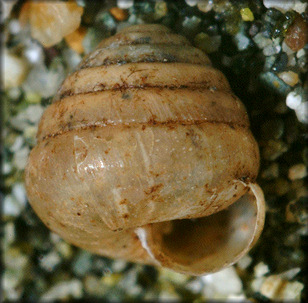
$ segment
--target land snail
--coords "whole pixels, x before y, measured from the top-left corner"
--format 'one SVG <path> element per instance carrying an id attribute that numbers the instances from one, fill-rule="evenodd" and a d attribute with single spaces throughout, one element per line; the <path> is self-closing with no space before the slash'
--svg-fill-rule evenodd
<path id="1" fill-rule="evenodd" d="M 28 198 L 35 212 L 50 229 L 72 244 L 99 255 L 152 265 L 159 265 L 184 274 L 202 275 L 220 270 L 234 263 L 249 251 L 258 239 L 263 228 L 265 212 L 264 197 L 261 189 L 255 182 L 259 167 L 259 153 L 257 144 L 249 128 L 249 121 L 244 105 L 232 92 L 224 75 L 212 66 L 208 56 L 190 44 L 186 38 L 172 32 L 165 26 L 152 24 L 127 27 L 108 39 L 103 40 L 93 52 L 85 57 L 76 70 L 65 79 L 53 100 L 42 116 L 37 135 L 38 143 L 31 152 L 26 169 L 25 176 Z"/>

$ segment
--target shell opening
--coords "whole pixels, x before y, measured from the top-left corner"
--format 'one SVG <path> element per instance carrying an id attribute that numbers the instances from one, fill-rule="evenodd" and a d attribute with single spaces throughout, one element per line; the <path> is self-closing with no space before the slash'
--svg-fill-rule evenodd
<path id="1" fill-rule="evenodd" d="M 237 201 L 226 209 L 212 215 L 202 218 L 177 220 L 152 224 L 142 228 L 145 232 L 143 234 L 142 245 L 161 265 L 183 273 L 198 275 L 214 272 L 219 270 L 234 263 L 242 257 L 253 245 L 257 240 L 263 228 L 265 211 L 263 194 L 259 186 L 255 184 L 249 185 L 250 190 Z"/>

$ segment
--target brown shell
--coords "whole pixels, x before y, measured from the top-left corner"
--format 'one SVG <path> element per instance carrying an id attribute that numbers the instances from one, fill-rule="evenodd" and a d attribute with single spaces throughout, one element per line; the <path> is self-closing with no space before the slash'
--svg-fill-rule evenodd
<path id="1" fill-rule="evenodd" d="M 180 272 L 192 274 L 203 274 L 215 271 L 233 263 L 249 250 L 258 238 L 264 224 L 264 200 L 262 192 L 255 182 L 259 165 L 259 154 L 257 145 L 249 129 L 249 121 L 243 104 L 232 92 L 225 76 L 213 67 L 205 54 L 192 46 L 184 37 L 174 34 L 166 27 L 159 25 L 139 25 L 126 28 L 114 36 L 101 42 L 97 49 L 83 60 L 78 69 L 63 82 L 53 102 L 46 110 L 40 122 L 38 133 L 38 144 L 31 152 L 26 170 L 26 185 L 30 203 L 43 222 L 52 230 L 74 245 L 105 256 L 150 264 L 159 264 Z"/>

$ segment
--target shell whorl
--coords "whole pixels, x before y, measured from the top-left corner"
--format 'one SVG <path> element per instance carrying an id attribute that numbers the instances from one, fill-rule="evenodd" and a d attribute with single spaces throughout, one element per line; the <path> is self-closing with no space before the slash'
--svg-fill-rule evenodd
<path id="1" fill-rule="evenodd" d="M 243 196 L 253 196 L 249 183 L 254 183 L 258 172 L 259 162 L 258 147 L 249 129 L 249 123 L 245 107 L 232 92 L 225 76 L 211 65 L 209 58 L 201 51 L 193 46 L 183 37 L 160 25 L 137 25 L 125 29 L 100 43 L 97 48 L 82 61 L 77 70 L 66 78 L 51 104 L 46 110 L 39 124 L 37 145 L 32 151 L 26 171 L 26 184 L 31 205 L 46 224 L 68 241 L 76 245 L 102 255 L 151 264 L 159 263 L 172 268 L 170 257 L 167 257 L 170 247 L 164 248 L 167 256 L 158 249 L 155 243 L 163 244 L 164 222 L 171 222 L 177 230 L 175 220 L 205 217 L 222 211 Z M 198 274 L 213 271 L 233 262 L 230 256 L 228 260 L 221 260 L 211 268 L 204 260 L 204 266 L 197 266 L 202 258 L 193 265 L 180 260 L 183 264 L 173 267 L 177 271 Z M 264 202 L 262 198 L 246 199 L 251 206 L 249 213 L 254 212 Z M 249 217 L 253 224 L 258 224 L 258 232 L 262 224 L 262 209 Z M 244 237 L 246 242 L 241 252 L 247 251 L 252 240 Z M 255 240 L 259 234 L 250 232 L 248 236 Z M 237 250 L 235 259 L 241 254 Z M 232 216 L 236 211 L 230 210 Z"/>

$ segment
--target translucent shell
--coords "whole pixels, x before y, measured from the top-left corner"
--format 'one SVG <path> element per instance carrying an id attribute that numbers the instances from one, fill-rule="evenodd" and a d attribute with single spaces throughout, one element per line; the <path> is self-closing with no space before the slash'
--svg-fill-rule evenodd
<path id="1" fill-rule="evenodd" d="M 42 220 L 49 228 L 71 243 L 95 253 L 114 258 L 121 258 L 131 261 L 164 266 L 179 272 L 200 275 L 216 271 L 235 262 L 249 250 L 257 240 L 263 228 L 265 210 L 262 190 L 255 183 L 259 166 L 259 154 L 258 147 L 249 129 L 249 121 L 243 104 L 232 92 L 224 75 L 213 67 L 208 57 L 201 51 L 191 46 L 185 38 L 160 25 L 138 25 L 124 29 L 114 36 L 103 41 L 93 53 L 88 55 L 79 66 L 78 70 L 66 78 L 52 103 L 46 110 L 39 125 L 37 146 L 31 152 L 26 170 L 26 182 L 28 195 L 31 205 Z"/>

